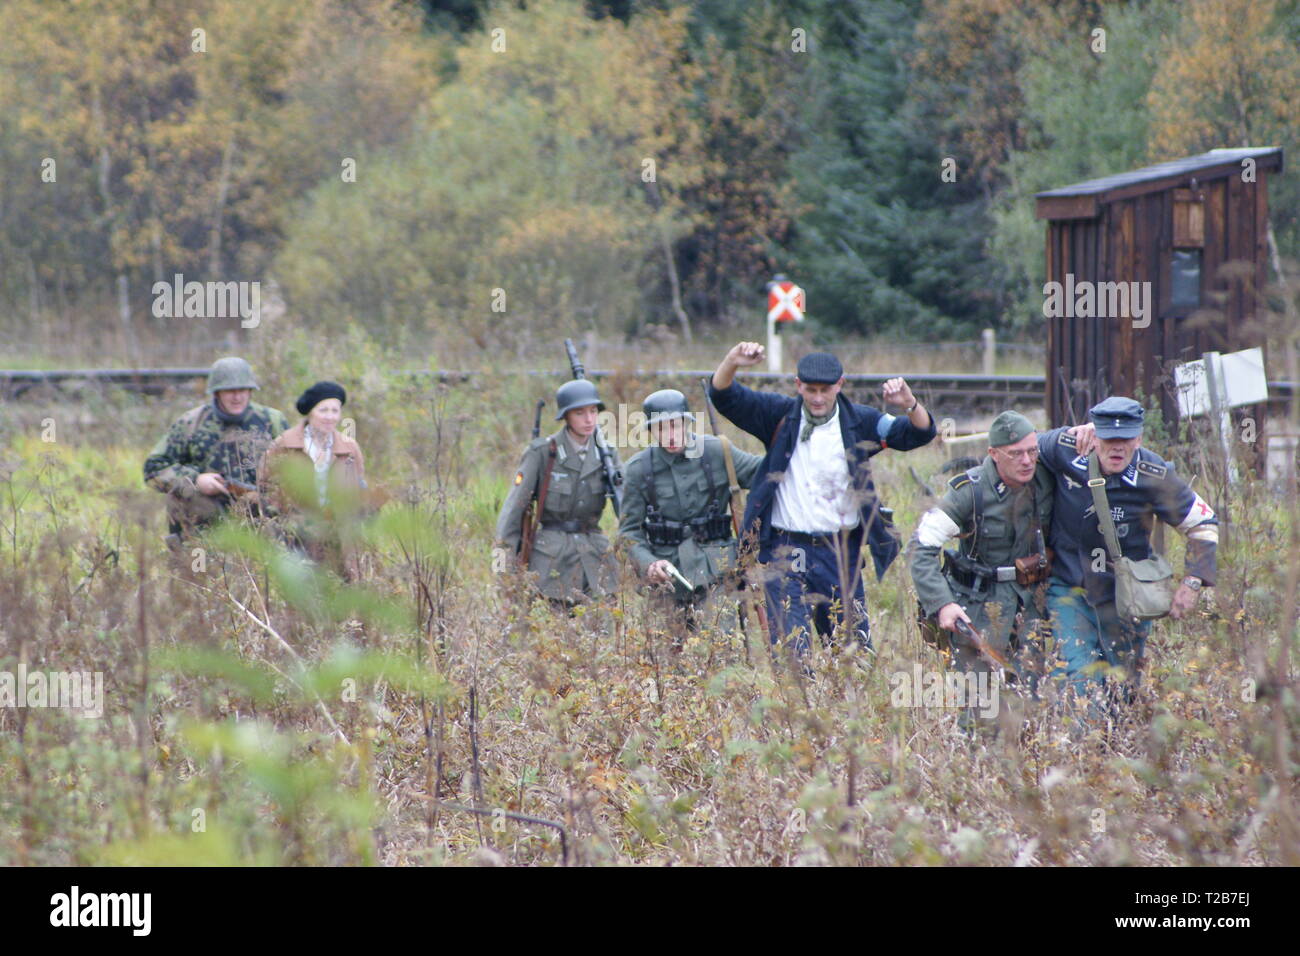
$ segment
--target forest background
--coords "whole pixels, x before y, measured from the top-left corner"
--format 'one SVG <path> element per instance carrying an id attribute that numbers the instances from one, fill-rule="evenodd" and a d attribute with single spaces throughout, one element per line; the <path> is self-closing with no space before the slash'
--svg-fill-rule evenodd
<path id="1" fill-rule="evenodd" d="M 526 365 L 537 340 L 560 331 L 634 342 L 724 341 L 761 320 L 764 283 L 781 271 L 809 290 L 809 342 L 970 340 L 992 327 L 1003 341 L 1042 344 L 1043 224 L 1033 220 L 1034 192 L 1218 147 L 1296 145 L 1300 122 L 1300 4 L 1286 0 L 1013 3 L 1009 0 L 902 0 L 486 3 L 467 0 L 70 1 L 8 0 L 0 8 L 0 348 L 11 367 L 80 355 L 115 364 L 205 364 L 225 344 L 256 350 L 258 334 L 229 319 L 158 318 L 151 311 L 155 281 L 259 281 L 266 312 L 320 335 L 361 329 L 408 356 L 441 357 L 467 367 Z M 1288 173 L 1270 184 L 1271 221 L 1284 259 L 1300 249 L 1300 184 Z"/>

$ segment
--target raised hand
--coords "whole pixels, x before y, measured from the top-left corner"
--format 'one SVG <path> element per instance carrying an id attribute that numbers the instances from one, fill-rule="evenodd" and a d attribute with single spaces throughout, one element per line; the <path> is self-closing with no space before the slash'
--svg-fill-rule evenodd
<path id="1" fill-rule="evenodd" d="M 888 404 L 901 406 L 908 409 L 916 401 L 910 388 L 903 377 L 896 377 L 885 382 L 882 390 L 884 401 Z"/>
<path id="2" fill-rule="evenodd" d="M 739 367 L 748 367 L 760 364 L 765 358 L 765 348 L 760 343 L 752 342 L 740 342 L 729 351 L 726 360 Z"/>

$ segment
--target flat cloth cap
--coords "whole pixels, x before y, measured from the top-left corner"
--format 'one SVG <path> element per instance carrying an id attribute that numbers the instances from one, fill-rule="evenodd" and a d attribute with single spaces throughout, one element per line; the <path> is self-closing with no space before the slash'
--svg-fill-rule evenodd
<path id="1" fill-rule="evenodd" d="M 1096 436 L 1100 439 L 1126 439 L 1136 437 L 1142 433 L 1145 413 L 1143 407 L 1133 399 L 1119 396 L 1112 396 L 1095 405 L 1090 411 L 1090 419 L 1096 428 Z"/>
<path id="2" fill-rule="evenodd" d="M 997 416 L 990 427 L 988 435 L 990 447 L 998 447 L 1013 444 L 1020 441 L 1035 430 L 1033 424 L 1021 413 L 1008 409 Z"/>
<path id="3" fill-rule="evenodd" d="M 833 384 L 839 381 L 843 376 L 843 369 L 839 360 L 831 354 L 822 352 L 815 352 L 806 355 L 799 360 L 797 367 L 797 376 L 801 382 L 808 384 Z"/>

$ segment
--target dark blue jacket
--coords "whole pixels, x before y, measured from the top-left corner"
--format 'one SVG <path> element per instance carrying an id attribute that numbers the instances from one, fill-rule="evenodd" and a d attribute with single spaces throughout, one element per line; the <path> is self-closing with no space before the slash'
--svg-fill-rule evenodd
<path id="1" fill-rule="evenodd" d="M 932 415 L 929 429 L 917 429 L 906 416 L 891 416 L 869 406 L 852 403 L 841 393 L 837 398 L 844 446 L 849 457 L 853 491 L 862 503 L 861 520 L 849 537 L 849 558 L 856 563 L 865 528 L 878 580 L 901 550 L 897 536 L 879 514 L 879 505 L 870 473 L 869 458 L 886 447 L 907 451 L 927 444 L 937 434 Z M 760 547 L 770 544 L 772 534 L 770 518 L 779 479 L 788 468 L 800 430 L 802 398 L 784 394 L 754 391 L 734 381 L 727 389 L 718 390 L 709 382 L 709 396 L 721 413 L 740 428 L 762 441 L 767 451 L 749 494 L 741 535 L 756 530 Z"/>
<path id="2" fill-rule="evenodd" d="M 1173 465 L 1145 447 L 1138 448 L 1130 464 L 1121 474 L 1105 476 L 1105 489 L 1122 554 L 1136 562 L 1152 556 L 1151 536 L 1158 518 L 1188 536 L 1185 560 L 1186 572 L 1213 586 L 1216 578 L 1217 519 L 1211 507 L 1178 476 Z M 1091 605 L 1114 602 L 1114 572 L 1095 510 L 1087 458 L 1078 454 L 1075 438 L 1064 427 L 1038 434 L 1040 461 L 1055 477 L 1054 512 L 1047 544 L 1056 552 L 1051 575 L 1068 586 L 1083 587 Z M 1106 555 L 1102 572 L 1094 570 L 1094 557 Z"/>

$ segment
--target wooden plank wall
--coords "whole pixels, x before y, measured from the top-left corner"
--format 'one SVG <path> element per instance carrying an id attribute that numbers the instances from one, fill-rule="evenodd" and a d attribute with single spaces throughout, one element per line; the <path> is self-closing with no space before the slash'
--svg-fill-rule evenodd
<path id="1" fill-rule="evenodd" d="M 1177 420 L 1177 402 L 1172 387 L 1171 365 L 1196 359 L 1207 350 L 1235 351 L 1265 344 L 1265 332 L 1254 313 L 1269 274 L 1267 240 L 1267 175 L 1261 170 L 1255 183 L 1244 183 L 1238 173 L 1196 184 L 1204 199 L 1204 236 L 1200 314 L 1178 318 L 1172 315 L 1173 188 L 1102 204 L 1095 219 L 1049 219 L 1046 238 L 1047 280 L 1064 283 L 1071 272 L 1077 281 L 1152 282 L 1152 320 L 1146 329 L 1134 329 L 1131 314 L 1107 319 L 1058 318 L 1047 320 L 1047 413 L 1052 426 L 1085 420 L 1088 407 L 1108 394 L 1142 395 L 1149 401 L 1157 398 L 1168 422 Z"/>

